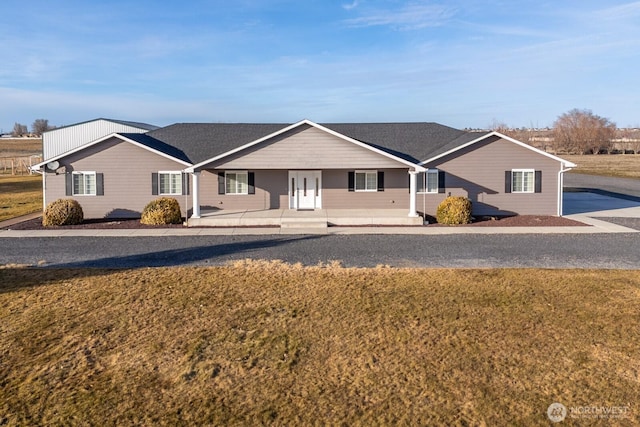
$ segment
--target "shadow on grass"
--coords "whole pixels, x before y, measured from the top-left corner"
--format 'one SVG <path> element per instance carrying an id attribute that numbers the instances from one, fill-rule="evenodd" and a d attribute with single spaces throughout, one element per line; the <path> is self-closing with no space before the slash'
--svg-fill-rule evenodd
<path id="1" fill-rule="evenodd" d="M 246 254 L 246 257 L 250 257 L 254 251 L 277 247 L 291 244 L 295 242 L 317 239 L 321 236 L 314 236 L 284 237 L 266 239 L 248 240 L 226 243 L 159 250 L 153 250 L 148 252 L 99 258 L 90 260 L 76 261 L 61 264 L 51 265 L 57 268 L 85 268 L 89 267 L 106 268 L 166 267 L 187 265 L 204 261 L 214 261 L 229 255 Z M 162 242 L 163 238 L 156 241 Z"/>
<path id="2" fill-rule="evenodd" d="M 119 246 L 110 251 L 130 247 L 132 253 L 115 256 L 101 256 L 97 255 L 93 258 L 67 262 L 60 262 L 41 265 L 37 270 L 42 271 L 42 282 L 21 283 L 10 278 L 10 271 L 19 272 L 22 268 L 8 268 L 0 269 L 0 293 L 10 292 L 23 287 L 44 285 L 52 280 L 59 281 L 73 278 L 98 276 L 111 273 L 113 269 L 124 269 L 154 267 L 169 267 L 197 265 L 202 266 L 211 261 L 211 265 L 216 265 L 221 261 L 237 259 L 252 258 L 255 252 L 271 248 L 285 247 L 303 241 L 318 239 L 325 236 L 317 235 L 282 237 L 265 239 L 247 240 L 214 244 L 172 248 L 159 250 L 137 251 L 136 248 L 150 248 L 165 243 L 167 239 L 150 237 L 130 239 L 131 245 L 120 246 L 124 238 L 118 239 Z M 193 240 L 177 239 L 178 244 L 187 244 Z M 76 247 L 79 251 L 87 249 L 87 243 Z M 95 251 L 111 252 L 106 248 L 96 247 Z M 51 274 L 52 270 L 56 272 L 54 279 Z M 100 241 L 90 240 L 99 245 Z M 56 250 L 52 246 L 49 250 Z"/>

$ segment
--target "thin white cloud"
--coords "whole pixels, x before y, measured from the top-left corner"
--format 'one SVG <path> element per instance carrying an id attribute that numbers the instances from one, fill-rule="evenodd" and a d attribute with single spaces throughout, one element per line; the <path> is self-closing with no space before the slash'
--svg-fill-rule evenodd
<path id="1" fill-rule="evenodd" d="M 601 10 L 596 13 L 605 19 L 618 20 L 627 19 L 635 17 L 640 16 L 640 1 L 635 1 L 637 2 L 633 2 L 612 7 Z"/>
<path id="2" fill-rule="evenodd" d="M 350 10 L 352 10 L 358 7 L 359 5 L 359 0 L 355 0 L 351 3 L 342 5 L 342 8 L 349 11 Z"/>
<path id="3" fill-rule="evenodd" d="M 389 26 L 399 29 L 406 30 L 411 30 L 444 25 L 455 14 L 455 9 L 440 5 L 423 2 L 405 4 L 398 9 L 380 9 L 363 11 L 359 17 L 354 18 L 344 21 L 347 26 L 354 27 Z"/>

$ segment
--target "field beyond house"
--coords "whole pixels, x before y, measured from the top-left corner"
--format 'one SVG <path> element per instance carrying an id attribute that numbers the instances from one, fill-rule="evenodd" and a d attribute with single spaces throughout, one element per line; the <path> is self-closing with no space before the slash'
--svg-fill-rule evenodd
<path id="1" fill-rule="evenodd" d="M 506 270 L 346 269 L 337 265 L 308 267 L 271 262 L 245 261 L 227 267 L 118 270 L 75 270 L 0 268 L 0 425 L 254 425 L 258 424 L 295 425 L 550 425 L 545 411 L 555 401 L 568 407 L 623 407 L 625 419 L 606 422 L 632 424 L 640 420 L 640 316 L 640 275 L 638 271 Z M 567 425 L 581 422 L 568 418 Z"/>
<path id="2" fill-rule="evenodd" d="M 42 177 L 37 173 L 32 175 L 18 175 L 14 176 L 10 175 L 0 175 L 0 221 L 1 221 L 35 212 L 42 211 Z"/>
<path id="3" fill-rule="evenodd" d="M 608 154 L 592 155 L 560 155 L 561 158 L 571 161 L 579 166 L 571 171 L 571 172 L 605 176 L 640 179 L 640 155 L 632 154 L 620 154 L 612 155 Z"/>

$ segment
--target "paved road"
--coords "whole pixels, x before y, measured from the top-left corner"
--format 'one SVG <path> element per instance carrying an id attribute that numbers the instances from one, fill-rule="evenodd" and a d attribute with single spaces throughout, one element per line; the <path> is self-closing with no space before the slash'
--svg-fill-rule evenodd
<path id="1" fill-rule="evenodd" d="M 308 266 L 340 259 L 345 266 L 357 266 L 370 267 L 383 264 L 399 267 L 516 267 L 640 269 L 640 237 L 636 234 L 619 234 L 557 235 L 453 235 L 431 236 L 403 235 L 249 236 L 146 237 L 66 237 L 34 239 L 0 238 L 0 264 L 22 264 L 52 267 L 134 267 L 190 265 L 220 265 L 229 261 L 248 258 L 259 259 L 281 259 L 290 263 L 300 262 Z"/>

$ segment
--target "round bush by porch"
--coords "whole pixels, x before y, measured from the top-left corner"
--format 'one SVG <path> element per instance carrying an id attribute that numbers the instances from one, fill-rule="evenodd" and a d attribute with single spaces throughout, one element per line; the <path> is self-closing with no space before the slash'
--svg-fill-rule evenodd
<path id="1" fill-rule="evenodd" d="M 443 224 L 454 225 L 467 224 L 471 223 L 472 202 L 468 198 L 460 196 L 450 196 L 441 202 L 437 209 L 436 216 L 437 223 Z"/>
<path id="2" fill-rule="evenodd" d="M 45 209 L 42 222 L 43 226 L 51 226 L 74 225 L 82 223 L 83 219 L 83 211 L 81 206 L 75 199 L 59 199 L 49 203 Z"/>
<path id="3" fill-rule="evenodd" d="M 141 224 L 154 225 L 177 224 L 182 222 L 181 210 L 178 201 L 174 198 L 162 197 L 149 202 L 145 207 L 141 216 Z"/>

